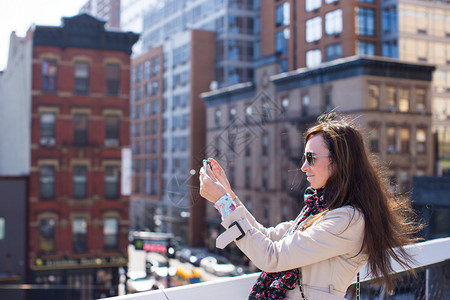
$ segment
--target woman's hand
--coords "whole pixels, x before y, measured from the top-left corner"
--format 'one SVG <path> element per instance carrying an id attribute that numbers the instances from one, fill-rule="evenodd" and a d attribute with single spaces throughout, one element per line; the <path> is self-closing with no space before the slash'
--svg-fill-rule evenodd
<path id="1" fill-rule="evenodd" d="M 211 169 L 215 177 L 220 184 L 225 188 L 227 192 L 231 197 L 233 200 L 236 196 L 232 190 L 224 170 L 216 160 L 212 158 L 208 158 L 208 159 L 211 163 Z"/>
<path id="2" fill-rule="evenodd" d="M 228 193 L 225 188 L 216 178 L 213 173 L 209 164 L 206 164 L 206 171 L 204 167 L 200 168 L 200 173 L 199 177 L 200 181 L 200 195 L 209 201 L 215 203 L 223 196 Z"/>

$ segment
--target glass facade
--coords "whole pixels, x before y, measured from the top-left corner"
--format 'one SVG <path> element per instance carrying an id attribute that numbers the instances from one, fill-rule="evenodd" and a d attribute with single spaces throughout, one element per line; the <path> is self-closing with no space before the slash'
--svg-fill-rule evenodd
<path id="1" fill-rule="evenodd" d="M 375 10 L 371 8 L 361 7 L 357 7 L 356 10 L 356 34 L 360 36 L 375 36 Z"/>
<path id="2" fill-rule="evenodd" d="M 325 31 L 327 35 L 330 35 L 337 34 L 341 33 L 343 28 L 342 11 L 341 9 L 337 9 L 326 14 L 325 17 Z"/>
<path id="3" fill-rule="evenodd" d="M 306 42 L 313 42 L 321 39 L 322 35 L 322 18 L 319 16 L 313 18 L 306 21 Z"/>

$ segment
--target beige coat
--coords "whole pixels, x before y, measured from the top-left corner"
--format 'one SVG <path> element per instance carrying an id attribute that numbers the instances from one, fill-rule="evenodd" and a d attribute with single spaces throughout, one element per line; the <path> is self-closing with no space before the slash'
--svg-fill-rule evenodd
<path id="1" fill-rule="evenodd" d="M 266 228 L 257 222 L 244 206 L 239 206 L 236 210 L 226 217 L 221 224 L 227 229 L 233 222 L 238 221 L 247 232 L 245 236 L 235 243 L 257 267 L 266 272 L 277 272 L 297 268 L 301 268 L 303 276 L 302 282 L 307 300 L 343 299 L 348 288 L 359 271 L 367 260 L 367 255 L 360 253 L 364 232 L 364 219 L 362 213 L 350 206 L 335 209 L 327 213 L 304 231 L 298 230 L 282 239 L 281 238 L 291 227 L 294 221 L 285 222 L 271 228 Z M 287 292 L 285 299 L 302 299 L 298 287 Z"/>

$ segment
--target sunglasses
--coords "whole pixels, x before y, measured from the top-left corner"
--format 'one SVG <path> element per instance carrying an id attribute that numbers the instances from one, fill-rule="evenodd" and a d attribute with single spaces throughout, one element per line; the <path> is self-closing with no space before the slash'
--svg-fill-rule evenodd
<path id="1" fill-rule="evenodd" d="M 327 157 L 330 155 L 313 155 L 313 153 L 311 152 L 306 152 L 303 157 L 303 161 L 305 162 L 306 160 L 311 167 L 314 166 L 315 162 L 315 159 L 318 157 Z"/>

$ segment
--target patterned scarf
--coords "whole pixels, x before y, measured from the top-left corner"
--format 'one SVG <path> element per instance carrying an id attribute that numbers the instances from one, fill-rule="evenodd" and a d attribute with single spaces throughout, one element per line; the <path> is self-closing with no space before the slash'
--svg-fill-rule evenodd
<path id="1" fill-rule="evenodd" d="M 261 299 L 280 300 L 284 299 L 287 290 L 291 290 L 295 288 L 298 276 L 298 268 L 294 269 L 275 273 L 262 272 L 255 283 L 247 300 Z M 324 210 L 326 203 L 323 196 L 323 189 L 314 190 L 314 189 L 310 187 L 306 189 L 304 196 L 304 201 L 305 205 L 300 213 L 295 220 L 294 224 L 286 234 L 282 238 L 287 235 L 292 233 L 300 227 L 300 231 L 304 229 L 301 225 L 309 218 Z"/>

